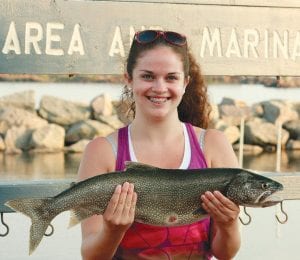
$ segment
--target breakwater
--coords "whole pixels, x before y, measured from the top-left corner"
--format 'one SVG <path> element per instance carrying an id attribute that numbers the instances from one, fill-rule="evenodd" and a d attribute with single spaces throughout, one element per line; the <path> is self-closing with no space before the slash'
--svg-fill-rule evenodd
<path id="1" fill-rule="evenodd" d="M 36 96 L 32 89 L 0 97 L 0 150 L 7 154 L 27 152 L 54 152 L 63 151 L 68 153 L 81 152 L 89 141 L 97 136 L 104 136 L 124 125 L 124 115 L 118 113 L 117 104 L 109 94 L 96 95 L 88 104 L 48 95 L 43 95 L 36 106 Z M 223 98 L 218 104 L 214 104 L 211 116 L 213 127 L 223 131 L 235 148 L 239 140 L 241 118 L 245 123 L 245 151 L 257 153 L 274 150 L 277 143 L 278 125 L 282 125 L 281 142 L 283 149 L 289 149 L 293 150 L 300 149 L 300 102 L 285 100 L 272 100 L 262 101 L 249 105 L 245 101 L 229 98 Z"/>

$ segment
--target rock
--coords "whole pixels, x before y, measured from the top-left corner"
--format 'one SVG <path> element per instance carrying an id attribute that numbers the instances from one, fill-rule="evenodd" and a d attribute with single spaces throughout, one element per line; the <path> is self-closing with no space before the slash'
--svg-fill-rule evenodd
<path id="1" fill-rule="evenodd" d="M 108 125 L 115 129 L 118 129 L 124 126 L 124 125 L 119 119 L 117 115 L 105 116 L 100 116 L 99 114 L 98 120 L 103 123 Z"/>
<path id="2" fill-rule="evenodd" d="M 260 117 L 262 118 L 264 114 L 264 109 L 262 105 L 263 104 L 257 103 L 255 104 L 253 104 L 251 108 L 252 112 L 254 117 Z"/>
<path id="3" fill-rule="evenodd" d="M 2 137 L 0 135 L 0 151 L 4 151 L 6 147 L 4 141 Z"/>
<path id="4" fill-rule="evenodd" d="M 77 142 L 72 145 L 65 147 L 65 151 L 71 153 L 82 153 L 84 150 L 86 146 L 90 141 L 91 140 L 86 139 L 82 139 L 84 140 L 81 140 Z"/>
<path id="5" fill-rule="evenodd" d="M 20 153 L 24 150 L 28 150 L 30 147 L 30 141 L 33 130 L 32 129 L 28 129 L 24 126 L 18 127 L 13 126 L 12 128 L 8 129 L 8 131 L 7 131 L 4 139 L 5 145 L 6 146 L 5 153 L 9 154 L 13 154 Z"/>
<path id="6" fill-rule="evenodd" d="M 5 135 L 8 129 L 15 126 L 16 127 L 24 127 L 27 129 L 36 129 L 43 126 L 47 125 L 48 123 L 47 121 L 37 116 L 36 113 L 32 113 L 28 111 L 22 109 L 14 108 L 5 108 L 0 111 L 0 134 L 1 134 Z"/>
<path id="7" fill-rule="evenodd" d="M 286 149 L 289 150 L 300 150 L 300 140 L 289 140 L 286 146 Z"/>
<path id="8" fill-rule="evenodd" d="M 99 96 L 92 100 L 91 105 L 93 112 L 93 114 L 94 118 L 98 120 L 100 116 L 111 116 L 113 113 L 113 106 L 112 101 L 110 95 L 106 94 L 103 94 Z"/>
<path id="9" fill-rule="evenodd" d="M 238 107 L 247 107 L 247 106 L 246 102 L 242 101 L 243 100 L 238 100 L 227 97 L 224 97 L 219 105 L 232 105 Z"/>
<path id="10" fill-rule="evenodd" d="M 240 132 L 238 127 L 234 126 L 231 126 L 227 127 L 224 131 L 224 133 L 227 138 L 231 144 L 233 144 L 237 142 L 240 138 Z"/>
<path id="11" fill-rule="evenodd" d="M 113 128 L 107 125 L 102 123 L 95 120 L 85 120 L 87 121 L 82 121 L 77 123 L 73 125 L 67 130 L 66 137 L 66 142 L 69 143 L 73 143 L 77 142 L 82 139 L 90 139 L 90 140 L 97 136 L 106 136 L 113 132 L 114 130 Z"/>
<path id="12" fill-rule="evenodd" d="M 255 145 L 244 144 L 243 147 L 243 153 L 246 154 L 251 154 L 256 155 L 262 153 L 264 150 L 261 146 Z M 240 149 L 240 145 L 238 144 L 234 144 L 233 147 L 234 150 L 238 151 Z"/>
<path id="13" fill-rule="evenodd" d="M 280 123 L 285 123 L 285 122 L 298 119 L 298 114 L 294 109 L 292 103 L 280 100 L 272 100 L 270 101 L 265 101 L 260 103 L 263 108 L 263 112 L 262 117 L 266 119 L 268 121 L 275 124 Z"/>
<path id="14" fill-rule="evenodd" d="M 219 112 L 218 105 L 214 104 L 211 104 L 211 108 L 212 108 L 210 115 L 209 114 L 210 120 L 210 125 L 211 123 L 213 128 L 217 123 L 219 120 Z"/>
<path id="15" fill-rule="evenodd" d="M 273 124 L 262 119 L 256 118 L 252 120 L 245 123 L 245 137 L 244 139 L 246 144 L 252 144 L 256 145 L 265 146 L 271 145 L 272 146 L 277 144 L 277 127 Z M 281 144 L 285 145 L 289 138 L 289 134 L 286 130 L 282 129 L 282 133 Z"/>
<path id="16" fill-rule="evenodd" d="M 227 138 L 230 143 L 233 144 L 239 140 L 240 138 L 240 132 L 238 127 L 236 126 L 227 125 L 223 120 L 219 120 L 216 125 L 215 128 L 223 132 Z"/>
<path id="17" fill-rule="evenodd" d="M 0 109 L 2 108 L 6 108 L 11 107 L 18 108 L 30 111 L 31 112 L 35 112 L 35 95 L 33 90 L 28 90 L 22 92 L 16 93 L 9 95 L 1 97 L 0 98 Z"/>
<path id="18" fill-rule="evenodd" d="M 90 118 L 91 112 L 89 106 L 81 103 L 73 102 L 54 97 L 50 96 L 45 96 L 41 99 L 39 112 L 40 116 L 52 123 L 64 126 L 68 126 L 77 122 Z"/>
<path id="19" fill-rule="evenodd" d="M 252 114 L 251 109 L 251 108 L 247 106 L 243 107 L 238 107 L 234 105 L 219 105 L 219 111 L 221 120 L 222 119 L 229 125 L 240 125 L 242 117 L 243 118 L 246 120 L 246 119 L 250 118 Z"/>
<path id="20" fill-rule="evenodd" d="M 300 119 L 300 102 L 294 102 L 292 106 L 293 106 L 294 110 L 297 111 L 299 117 Z"/>
<path id="21" fill-rule="evenodd" d="M 62 150 L 63 150 L 64 146 L 65 133 L 65 129 L 62 127 L 58 125 L 53 124 L 49 124 L 49 125 L 43 127 L 36 130 L 32 133 L 32 135 L 30 143 L 30 147 L 36 151 L 34 152 L 56 152 Z"/>
<path id="22" fill-rule="evenodd" d="M 287 130 L 290 134 L 290 138 L 293 139 L 300 140 L 300 119 L 292 121 L 290 121 L 286 122 L 283 126 L 283 128 Z"/>

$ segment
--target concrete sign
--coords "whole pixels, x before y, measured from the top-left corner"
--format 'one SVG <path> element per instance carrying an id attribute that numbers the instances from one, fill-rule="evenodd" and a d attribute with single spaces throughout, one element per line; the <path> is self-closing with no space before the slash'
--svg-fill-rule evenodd
<path id="1" fill-rule="evenodd" d="M 248 2 L 253 5 L 242 5 L 248 1 L 236 1 L 240 5 L 230 5 L 216 0 L 214 4 L 207 4 L 209 1 L 187 1 L 183 4 L 178 1 L 170 1 L 166 3 L 151 3 L 144 1 L 73 1 L 51 0 L 0 0 L 0 73 L 61 74 L 75 73 L 88 74 L 122 74 L 129 46 L 136 31 L 144 29 L 154 29 L 173 30 L 186 34 L 191 48 L 196 58 L 202 66 L 204 73 L 208 75 L 299 75 L 300 67 L 300 13 L 300 7 L 288 8 L 279 4 L 279 6 L 270 5 L 273 1 L 267 1 L 269 6 L 258 6 L 254 0 Z"/>

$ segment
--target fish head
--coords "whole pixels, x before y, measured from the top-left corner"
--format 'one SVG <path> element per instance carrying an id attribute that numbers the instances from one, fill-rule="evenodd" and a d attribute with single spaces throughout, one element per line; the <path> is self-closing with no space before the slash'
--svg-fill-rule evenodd
<path id="1" fill-rule="evenodd" d="M 243 170 L 234 176 L 226 187 L 225 196 L 234 202 L 239 205 L 253 207 L 267 207 L 272 206 L 282 201 L 282 198 L 278 197 L 274 193 L 283 189 L 283 185 L 282 184 L 264 176 L 250 172 L 250 171 Z"/>

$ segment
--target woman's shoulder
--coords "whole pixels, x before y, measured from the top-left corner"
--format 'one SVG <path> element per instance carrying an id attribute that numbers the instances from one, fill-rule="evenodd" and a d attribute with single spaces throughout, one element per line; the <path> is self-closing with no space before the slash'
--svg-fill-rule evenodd
<path id="1" fill-rule="evenodd" d="M 113 148 L 111 144 L 108 140 L 108 137 L 96 137 L 87 144 L 84 151 L 80 165 L 78 174 L 80 179 L 84 179 L 100 174 L 109 172 L 114 171 L 116 158 Z M 113 140 L 117 140 L 117 131 L 109 135 Z"/>
<path id="2" fill-rule="evenodd" d="M 224 145 L 224 143 L 228 142 L 226 137 L 224 133 L 222 131 L 215 129 L 206 129 L 194 126 L 193 126 L 196 136 L 199 137 L 199 141 L 202 137 L 204 139 L 204 143 L 206 147 L 209 146 Z"/>
<path id="3" fill-rule="evenodd" d="M 118 135 L 118 131 L 115 131 L 107 136 L 103 137 L 100 136 L 95 138 L 88 143 L 85 149 L 88 152 L 92 152 L 92 153 L 96 152 L 101 152 L 106 151 L 107 153 L 109 149 L 110 151 L 111 145 L 111 144 L 110 140 L 116 142 L 117 142 Z"/>
<path id="4" fill-rule="evenodd" d="M 222 131 L 214 129 L 208 129 L 206 130 L 205 139 L 205 152 L 206 156 L 211 162 L 212 167 L 223 167 L 228 166 L 233 167 L 237 167 L 237 159 L 233 150 L 233 148 L 231 144 L 224 133 Z"/>

